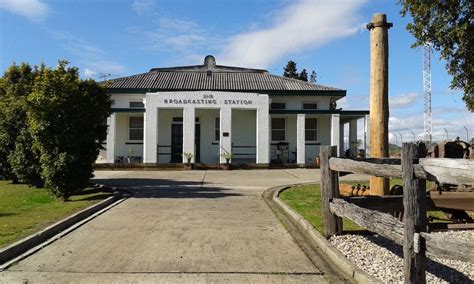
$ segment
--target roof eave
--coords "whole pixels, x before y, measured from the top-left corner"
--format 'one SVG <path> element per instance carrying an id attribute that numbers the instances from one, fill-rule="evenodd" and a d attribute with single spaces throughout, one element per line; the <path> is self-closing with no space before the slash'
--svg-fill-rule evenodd
<path id="1" fill-rule="evenodd" d="M 255 93 L 267 94 L 270 96 L 328 96 L 336 98 L 336 100 L 346 96 L 346 90 L 212 90 L 180 89 L 169 89 L 165 90 L 161 89 L 145 88 L 108 88 L 108 92 L 111 94 L 118 94 L 122 93 L 127 94 L 143 94 L 151 92 L 166 92 L 189 91 L 211 91 L 232 92 Z"/>

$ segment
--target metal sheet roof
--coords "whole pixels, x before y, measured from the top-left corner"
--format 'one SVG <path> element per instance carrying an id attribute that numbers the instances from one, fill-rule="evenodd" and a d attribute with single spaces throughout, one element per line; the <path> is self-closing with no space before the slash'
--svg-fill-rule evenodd
<path id="1" fill-rule="evenodd" d="M 198 90 L 214 90 L 225 91 L 282 93 L 281 95 L 297 92 L 304 92 L 305 94 L 320 95 L 323 93 L 330 95 L 341 96 L 345 96 L 345 90 L 335 88 L 270 74 L 265 70 L 216 65 L 214 57 L 207 56 L 203 65 L 175 67 L 169 68 L 153 68 L 149 72 L 110 80 L 107 83 L 109 91 L 118 92 L 130 90 L 137 91 L 157 91 Z"/>

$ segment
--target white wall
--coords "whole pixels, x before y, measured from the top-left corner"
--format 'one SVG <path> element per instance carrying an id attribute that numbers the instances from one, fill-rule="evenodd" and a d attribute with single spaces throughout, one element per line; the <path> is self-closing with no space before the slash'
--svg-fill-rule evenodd
<path id="1" fill-rule="evenodd" d="M 145 94 L 141 94 L 137 93 L 138 94 L 112 94 L 111 96 L 113 103 L 112 108 L 129 108 L 129 104 L 131 101 L 142 102 L 145 97 Z"/>
<path id="2" fill-rule="evenodd" d="M 232 109 L 232 142 L 234 146 L 251 146 L 256 147 L 256 110 L 246 110 Z M 256 163 L 256 157 L 256 148 L 233 148 L 233 153 L 251 153 L 255 154 L 255 155 L 248 155 L 242 156 L 236 155 L 233 159 L 234 162 L 243 162 Z"/>
<path id="3" fill-rule="evenodd" d="M 115 156 L 123 156 L 125 157 L 129 156 L 129 152 L 132 148 L 134 152 L 134 156 L 139 156 L 143 157 L 143 141 L 132 141 L 128 139 L 129 133 L 129 117 L 134 117 L 143 116 L 143 113 L 116 113 L 116 124 L 117 122 L 116 133 Z M 134 143 L 132 144 L 127 144 L 125 143 Z M 142 144 L 135 144 L 140 143 Z"/>
<path id="4" fill-rule="evenodd" d="M 325 110 L 329 109 L 330 101 L 330 97 L 321 97 L 301 96 L 274 96 L 270 97 L 270 103 L 275 102 L 282 102 L 286 103 L 286 109 L 291 110 L 298 110 L 302 109 L 302 103 L 317 103 L 318 105 L 318 109 Z"/>
<path id="5" fill-rule="evenodd" d="M 196 109 L 196 117 L 198 117 L 200 122 L 201 134 L 201 138 L 200 157 L 202 163 L 219 163 L 219 141 L 214 139 L 215 137 L 215 118 L 219 116 L 219 109 Z"/>
<path id="6" fill-rule="evenodd" d="M 218 141 L 214 141 L 214 119 L 219 116 L 219 109 L 202 109 L 196 108 L 196 117 L 199 117 L 201 130 L 201 163 L 216 163 L 219 159 L 219 148 Z M 256 110 L 246 110 L 234 109 L 232 112 L 232 133 L 231 138 L 234 145 L 256 146 Z M 116 156 L 127 156 L 131 147 L 135 148 L 135 155 L 139 156 L 143 156 L 143 145 L 125 145 L 128 141 L 128 117 L 142 115 L 144 113 L 117 113 Z M 158 144 L 163 145 L 171 145 L 171 125 L 173 117 L 182 117 L 182 109 L 164 109 L 160 108 L 158 115 Z M 300 110 L 302 107 L 302 103 L 308 102 L 317 103 L 320 110 L 329 109 L 330 97 L 290 96 L 279 96 L 277 97 L 270 97 L 270 102 L 285 102 L 287 110 Z M 286 117 L 286 142 L 289 142 L 289 154 L 290 160 L 296 160 L 296 114 L 289 115 L 272 115 L 271 117 Z M 318 142 L 322 145 L 330 145 L 330 115 L 311 115 L 307 114 L 306 117 L 318 117 Z M 112 98 L 114 102 L 113 108 L 129 108 L 130 101 L 143 101 L 145 94 L 113 94 Z M 306 145 L 306 163 L 314 163 L 314 157 L 319 154 L 319 145 Z M 168 163 L 171 157 L 171 155 L 159 156 L 159 163 Z M 159 152 L 171 152 L 170 148 L 162 148 Z M 238 151 L 246 151 L 243 148 Z M 250 153 L 255 149 L 249 149 Z"/>

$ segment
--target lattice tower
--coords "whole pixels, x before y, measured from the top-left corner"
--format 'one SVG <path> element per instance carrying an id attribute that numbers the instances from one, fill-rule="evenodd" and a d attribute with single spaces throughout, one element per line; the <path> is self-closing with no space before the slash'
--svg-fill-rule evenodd
<path id="1" fill-rule="evenodd" d="M 428 141 L 430 145 L 432 141 L 432 115 L 431 92 L 431 48 L 429 44 L 423 45 L 423 101 L 424 123 L 424 135 L 425 141 Z"/>

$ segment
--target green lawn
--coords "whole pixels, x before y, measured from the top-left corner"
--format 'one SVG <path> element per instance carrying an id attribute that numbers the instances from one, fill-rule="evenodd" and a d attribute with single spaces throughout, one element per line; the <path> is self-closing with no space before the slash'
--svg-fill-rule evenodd
<path id="1" fill-rule="evenodd" d="M 3 247 L 46 227 L 63 218 L 102 200 L 110 196 L 111 193 L 98 191 L 94 189 L 86 189 L 83 194 L 70 197 L 70 201 L 64 202 L 56 198 L 45 189 L 39 189 L 26 185 L 12 184 L 8 181 L 4 181 L 0 180 L 0 247 Z"/>
<path id="2" fill-rule="evenodd" d="M 323 233 L 323 223 L 321 205 L 321 198 L 320 187 L 319 183 L 314 185 L 305 185 L 292 187 L 282 192 L 280 195 L 281 200 L 283 201 L 295 210 L 313 225 L 319 232 Z M 343 223 L 343 230 L 361 230 L 361 227 L 349 220 L 344 218 Z M 442 219 L 446 218 L 441 211 L 430 211 L 427 215 Z M 390 182 L 390 187 L 396 184 L 403 185 L 402 180 L 398 179 L 392 179 Z M 340 183 L 368 185 L 368 182 L 347 182 L 343 181 Z M 427 188 L 432 187 L 432 184 L 428 184 Z M 469 214 L 474 217 L 474 213 L 470 212 Z M 440 222 L 440 220 L 436 220 L 433 222 Z"/>
<path id="3" fill-rule="evenodd" d="M 319 183 L 318 185 L 305 185 L 292 187 L 282 192 L 279 197 L 288 205 L 301 215 L 315 227 L 319 232 L 323 233 L 323 222 L 321 206 L 321 196 Z M 356 230 L 361 228 L 348 219 L 344 219 L 343 224 L 343 230 Z"/>

